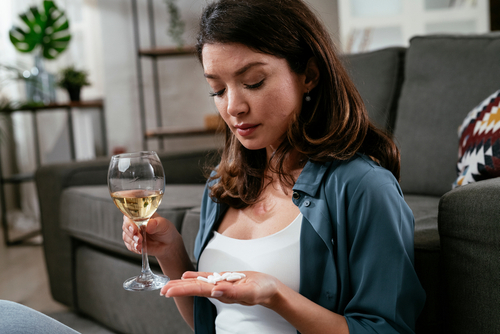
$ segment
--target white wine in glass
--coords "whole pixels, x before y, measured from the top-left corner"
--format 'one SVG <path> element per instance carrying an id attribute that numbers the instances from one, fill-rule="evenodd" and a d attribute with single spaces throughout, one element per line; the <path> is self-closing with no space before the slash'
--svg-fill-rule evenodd
<path id="1" fill-rule="evenodd" d="M 147 253 L 146 230 L 146 225 L 150 218 L 156 211 L 161 202 L 165 188 L 165 179 L 163 167 L 160 160 L 155 152 L 151 151 L 140 151 L 142 152 L 120 154 L 112 156 L 108 172 L 108 185 L 111 196 L 116 206 L 120 209 L 122 213 L 135 222 L 142 234 L 142 270 L 140 275 L 127 279 L 123 284 L 124 289 L 132 291 L 149 291 L 159 289 L 163 286 L 170 280 L 168 276 L 155 274 L 151 271 Z"/>

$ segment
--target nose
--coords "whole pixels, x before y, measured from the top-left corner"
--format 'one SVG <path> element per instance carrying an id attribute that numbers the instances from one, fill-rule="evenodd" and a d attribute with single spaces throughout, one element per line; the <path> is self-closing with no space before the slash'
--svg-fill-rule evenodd
<path id="1" fill-rule="evenodd" d="M 235 117 L 240 116 L 245 113 L 248 112 L 248 105 L 243 93 L 236 90 L 232 89 L 234 90 L 228 90 L 227 99 L 227 113 L 232 116 Z"/>

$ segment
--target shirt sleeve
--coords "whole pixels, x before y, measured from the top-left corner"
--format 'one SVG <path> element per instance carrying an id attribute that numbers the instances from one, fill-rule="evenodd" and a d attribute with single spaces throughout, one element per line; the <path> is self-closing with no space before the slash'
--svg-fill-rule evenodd
<path id="1" fill-rule="evenodd" d="M 359 183 L 348 204 L 348 225 L 347 229 L 349 253 L 348 258 L 352 298 L 346 306 L 344 314 L 351 333 L 414 333 L 416 320 L 424 304 L 425 295 L 414 269 L 414 217 L 403 198 L 402 193 L 395 179 L 381 177 L 375 171 L 365 175 Z"/>

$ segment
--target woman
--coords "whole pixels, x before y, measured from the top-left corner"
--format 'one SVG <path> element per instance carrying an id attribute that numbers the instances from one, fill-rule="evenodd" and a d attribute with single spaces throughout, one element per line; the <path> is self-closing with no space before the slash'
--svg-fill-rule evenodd
<path id="1" fill-rule="evenodd" d="M 180 235 L 170 221 L 156 215 L 147 224 L 149 255 L 155 255 L 164 273 L 173 279 L 161 289 L 160 295 L 174 298 L 184 319 L 198 333 L 413 333 L 416 319 L 423 306 L 424 294 L 413 267 L 413 216 L 405 202 L 398 184 L 399 172 L 399 153 L 391 139 L 370 123 L 360 97 L 339 61 L 327 32 L 302 0 L 220 0 L 206 7 L 201 20 L 197 51 L 218 110 L 226 123 L 226 138 L 221 160 L 209 178 L 202 203 L 200 229 L 196 240 L 195 253 L 198 259 L 198 272 L 193 268 Z M 18 304 L 0 301 L 1 314 L 0 325 L 10 333 L 25 332 L 25 328 L 46 328 L 46 332 L 59 333 L 74 332 L 67 327 Z M 124 217 L 123 240 L 129 250 L 139 253 L 143 243 L 136 224 Z M 235 271 L 245 274 L 234 281 L 206 282 L 210 274 Z"/>
<path id="2" fill-rule="evenodd" d="M 170 222 L 159 216 L 152 217 L 147 226 L 149 254 L 156 256 L 165 274 L 174 279 L 161 289 L 161 295 L 174 298 L 184 319 L 198 333 L 413 333 L 416 319 L 423 306 L 424 294 L 413 267 L 413 216 L 405 202 L 398 184 L 399 172 L 399 153 L 391 139 L 371 124 L 359 95 L 341 64 L 326 30 L 302 0 L 220 0 L 208 6 L 202 15 L 197 46 L 198 55 L 218 111 L 226 123 L 225 143 L 220 163 L 213 171 L 208 181 L 202 204 L 200 227 L 195 246 L 199 272 L 194 271 L 179 234 Z M 124 217 L 123 240 L 131 251 L 140 252 L 142 239 L 137 227 Z M 235 281 L 221 281 L 215 284 L 202 280 L 215 272 L 241 271 L 246 277 Z"/>

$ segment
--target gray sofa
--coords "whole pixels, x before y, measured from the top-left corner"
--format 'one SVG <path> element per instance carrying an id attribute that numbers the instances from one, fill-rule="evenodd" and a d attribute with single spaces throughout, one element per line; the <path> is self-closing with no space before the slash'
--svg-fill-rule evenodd
<path id="1" fill-rule="evenodd" d="M 415 216 L 415 267 L 427 294 L 425 308 L 417 322 L 417 333 L 500 333 L 500 206 L 496 204 L 500 194 L 500 179 L 489 179 L 451 190 L 455 178 L 458 147 L 457 129 L 469 111 L 500 87 L 500 34 L 471 36 L 430 36 L 412 38 L 409 48 L 393 48 L 343 57 L 346 65 L 367 106 L 371 118 L 376 124 L 391 131 L 401 151 L 401 183 L 406 199 Z M 52 294 L 55 299 L 114 331 L 122 333 L 191 333 L 190 329 L 183 323 L 172 300 L 159 297 L 157 292 L 147 293 L 126 292 L 121 287 L 123 280 L 136 274 L 140 268 L 140 258 L 126 250 L 121 240 L 121 215 L 112 202 L 106 189 L 106 174 L 109 158 L 94 161 L 43 166 L 35 174 L 40 203 L 45 253 Z M 158 212 L 173 221 L 181 232 L 191 255 L 199 217 L 199 206 L 204 180 L 202 168 L 214 151 L 194 151 L 180 154 L 161 154 L 167 177 L 167 191 Z M 159 270 L 153 259 L 152 270 Z"/>

